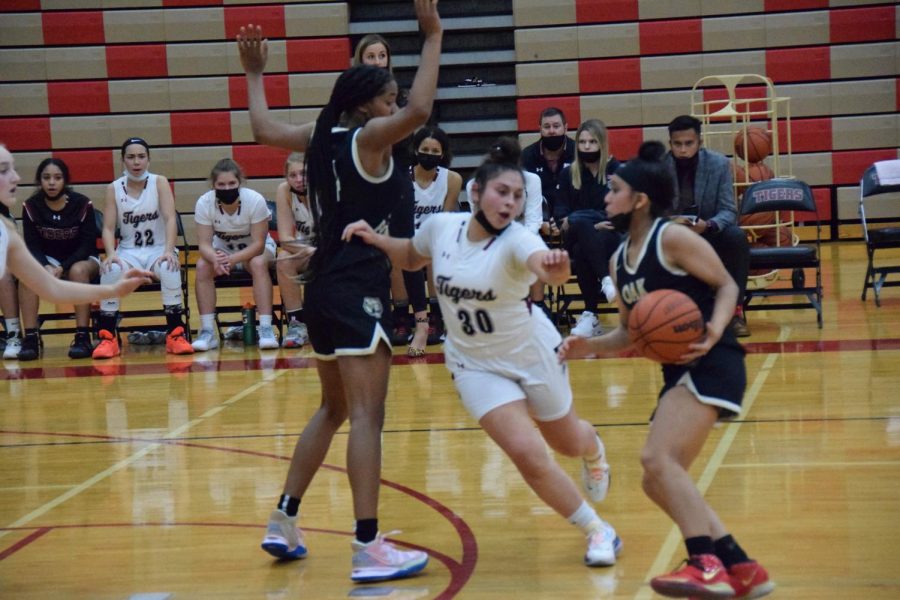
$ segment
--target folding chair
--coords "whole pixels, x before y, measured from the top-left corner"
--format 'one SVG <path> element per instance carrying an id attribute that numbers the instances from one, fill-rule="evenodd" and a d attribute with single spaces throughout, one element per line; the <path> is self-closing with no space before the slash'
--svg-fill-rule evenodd
<path id="1" fill-rule="evenodd" d="M 747 289 L 742 303 L 745 310 L 774 310 L 804 308 L 811 308 L 816 311 L 818 327 L 822 327 L 822 301 L 823 293 L 821 275 L 821 226 L 812 192 L 806 183 L 790 179 L 772 179 L 751 184 L 745 191 L 740 206 L 740 216 L 775 211 L 775 222 L 777 226 L 789 227 L 793 244 L 789 246 L 757 247 L 750 250 L 750 270 L 773 271 L 787 269 L 791 270 L 790 287 L 773 286 L 757 289 Z M 806 212 L 815 214 L 816 239 L 814 244 L 798 244 L 799 237 L 795 233 L 795 212 Z M 751 306 L 751 300 L 756 297 L 771 298 L 804 296 L 805 302 L 791 299 L 786 302 L 768 302 Z M 815 269 L 815 285 L 807 285 L 803 269 Z M 780 211 L 788 213 L 787 219 Z"/>
<path id="2" fill-rule="evenodd" d="M 900 196 L 878 199 L 878 206 L 871 206 L 876 200 L 871 197 L 900 191 L 900 160 L 878 161 L 865 170 L 860 183 L 860 193 L 859 208 L 868 258 L 867 269 L 861 299 L 865 302 L 868 289 L 873 289 L 876 306 L 881 307 L 880 294 L 882 288 L 900 286 L 900 281 L 886 281 L 888 275 L 900 273 L 900 263 L 891 264 L 875 267 L 874 260 L 876 251 L 880 250 L 900 248 L 900 227 L 887 227 L 871 228 L 872 223 L 879 222 L 900 220 Z M 872 215 L 867 218 L 866 209 L 867 202 Z"/>

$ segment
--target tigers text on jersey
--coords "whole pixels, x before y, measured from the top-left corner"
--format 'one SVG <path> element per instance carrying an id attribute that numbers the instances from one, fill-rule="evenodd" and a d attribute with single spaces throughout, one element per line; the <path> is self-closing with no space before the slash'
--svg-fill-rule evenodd
<path id="1" fill-rule="evenodd" d="M 413 177 L 413 185 L 415 194 L 414 217 L 415 228 L 418 230 L 426 219 L 431 215 L 442 212 L 448 189 L 448 170 L 442 167 L 437 167 L 436 178 L 427 188 L 421 188 Z"/>
<path id="2" fill-rule="evenodd" d="M 541 238 L 525 229 L 521 224 L 514 222 L 498 236 L 475 242 L 468 241 L 466 233 L 471 213 L 439 213 L 426 220 L 413 239 L 416 252 L 432 259 L 432 275 L 447 329 L 447 344 L 471 356 L 490 356 L 505 352 L 512 352 L 532 336 L 532 314 L 525 300 L 536 277 L 526 266 L 527 259 L 532 253 L 548 249 Z"/>
<path id="3" fill-rule="evenodd" d="M 159 201 L 157 185 L 157 175 L 150 173 L 145 181 L 145 185 L 139 197 L 135 198 L 128 195 L 127 182 L 127 176 L 122 176 L 112 184 L 115 192 L 119 233 L 121 240 L 119 246 L 125 248 L 164 247 L 166 243 L 166 227 L 159 208 Z"/>
<path id="4" fill-rule="evenodd" d="M 236 203 L 238 208 L 234 214 L 229 214 L 221 207 L 215 196 L 214 190 L 205 193 L 197 200 L 194 218 L 198 224 L 211 226 L 213 230 L 213 248 L 222 250 L 230 253 L 240 251 L 252 243 L 251 226 L 262 221 L 268 221 L 271 217 L 271 213 L 263 196 L 252 189 L 240 187 L 239 198 Z"/>
<path id="5" fill-rule="evenodd" d="M 298 241 L 307 244 L 313 244 L 314 219 L 308 206 L 291 190 L 290 193 L 292 213 L 295 221 L 296 237 Z"/>

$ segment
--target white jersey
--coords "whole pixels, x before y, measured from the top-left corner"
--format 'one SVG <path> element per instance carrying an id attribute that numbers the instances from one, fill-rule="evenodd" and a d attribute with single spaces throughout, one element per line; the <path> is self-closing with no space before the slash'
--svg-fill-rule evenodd
<path id="1" fill-rule="evenodd" d="M 130 249 L 153 247 L 165 247 L 166 241 L 166 227 L 159 208 L 159 201 L 157 185 L 157 175 L 150 173 L 145 181 L 145 186 L 138 198 L 129 197 L 127 186 L 127 176 L 122 176 L 112 184 L 115 192 L 120 240 L 119 247 Z"/>
<path id="2" fill-rule="evenodd" d="M 313 239 L 314 223 L 312 214 L 307 205 L 300 200 L 296 193 L 291 190 L 290 192 L 292 214 L 294 218 L 297 240 L 305 244 L 312 244 Z"/>
<path id="3" fill-rule="evenodd" d="M 531 340 L 538 325 L 535 320 L 541 318 L 549 322 L 541 310 L 529 310 L 526 299 L 536 276 L 527 268 L 526 261 L 531 254 L 548 248 L 540 238 L 515 221 L 499 236 L 476 242 L 468 241 L 466 233 L 471 213 L 440 213 L 427 220 L 412 240 L 416 252 L 432 259 L 432 275 L 447 329 L 446 352 L 457 351 L 474 358 L 489 358 L 501 355 L 510 356 Z"/>
<path id="4" fill-rule="evenodd" d="M 7 260 L 10 237 L 11 234 L 7 225 L 4 220 L 0 216 L 0 279 L 4 276 L 7 270 Z"/>
<path id="5" fill-rule="evenodd" d="M 447 169 L 441 167 L 437 167 L 436 179 L 426 188 L 420 187 L 417 181 L 413 177 L 413 184 L 415 195 L 414 219 L 415 229 L 419 229 L 424 221 L 431 215 L 442 212 L 448 189 L 448 173 Z"/>
<path id="6" fill-rule="evenodd" d="M 230 253 L 235 252 L 247 247 L 252 242 L 251 225 L 264 221 L 268 221 L 271 217 L 271 213 L 263 196 L 257 192 L 248 188 L 240 187 L 237 211 L 233 214 L 228 214 L 220 207 L 215 195 L 215 191 L 211 190 L 200 197 L 196 204 L 194 217 L 197 224 L 212 226 L 213 230 L 213 248 Z M 266 246 L 275 243 L 267 233 Z"/>
<path id="7" fill-rule="evenodd" d="M 530 231 L 537 234 L 543 221 L 543 205 L 544 199 L 542 191 L 542 186 L 540 177 L 534 173 L 527 171 L 522 171 L 525 183 L 525 205 L 522 214 L 516 219 L 521 223 Z M 474 207 L 472 199 L 472 187 L 474 183 L 474 179 L 470 179 L 466 185 L 467 200 L 470 207 Z"/>

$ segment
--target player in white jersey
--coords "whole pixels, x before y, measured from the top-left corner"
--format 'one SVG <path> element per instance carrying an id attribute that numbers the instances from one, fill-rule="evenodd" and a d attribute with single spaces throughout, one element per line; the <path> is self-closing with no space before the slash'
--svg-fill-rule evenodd
<path id="1" fill-rule="evenodd" d="M 128 271 L 113 285 L 94 285 L 59 279 L 54 277 L 34 258 L 15 228 L 15 224 L 8 218 L 0 216 L 0 279 L 9 272 L 40 297 L 52 302 L 61 303 L 82 304 L 98 301 L 109 296 L 125 296 L 141 285 L 150 281 L 151 272 L 134 269 Z M 0 142 L 0 206 L 10 210 L 15 203 L 15 192 L 20 178 L 15 168 L 13 156 L 5 146 Z"/>
<path id="2" fill-rule="evenodd" d="M 140 137 L 131 137 L 122 144 L 121 155 L 125 169 L 123 175 L 108 186 L 106 193 L 102 236 L 106 257 L 101 268 L 101 284 L 111 284 L 117 281 L 128 268 L 138 267 L 152 272 L 161 285 L 161 294 L 167 322 L 166 351 L 173 354 L 189 354 L 193 351 L 187 339 L 183 319 L 183 300 L 180 265 L 176 246 L 177 228 L 174 198 L 168 181 L 164 176 L 149 173 L 150 151 L 148 143 Z M 92 355 L 95 359 L 111 358 L 120 354 L 117 330 L 119 318 L 119 298 L 109 298 L 101 303 L 99 343 Z M 116 239 L 117 231 L 120 238 L 118 245 Z"/>
<path id="3" fill-rule="evenodd" d="M 218 347 L 219 343 L 215 330 L 216 287 L 215 278 L 229 275 L 235 270 L 244 270 L 251 274 L 253 282 L 253 295 L 259 314 L 258 341 L 260 350 L 279 348 L 272 324 L 273 289 L 269 269 L 275 259 L 276 243 L 268 233 L 268 223 L 272 215 L 264 197 L 254 190 L 243 187 L 244 177 L 241 167 L 231 158 L 222 158 L 212 169 L 209 180 L 213 189 L 200 196 L 196 203 L 194 215 L 200 255 L 196 265 L 195 293 L 200 314 L 200 330 L 192 345 L 195 351 L 205 351 Z"/>
<path id="4" fill-rule="evenodd" d="M 530 285 L 538 278 L 556 285 L 566 281 L 570 274 L 568 254 L 561 250 L 549 250 L 540 238 L 515 221 L 524 208 L 524 180 L 520 167 L 509 159 L 515 140 L 502 140 L 476 173 L 473 191 L 473 213 L 438 214 L 427 221 L 411 241 L 378 234 L 362 220 L 345 227 L 344 240 L 357 236 L 388 254 L 392 261 L 404 268 L 420 268 L 430 263 L 435 286 L 447 318 L 446 363 L 465 407 L 516 465 L 526 482 L 543 501 L 587 535 L 588 545 L 584 560 L 590 566 L 614 565 L 622 544 L 611 525 L 603 521 L 581 495 L 573 481 L 546 451 L 546 443 L 562 455 L 583 458 L 583 484 L 592 501 L 605 498 L 610 478 L 603 444 L 592 425 L 578 417 L 573 407 L 567 369 L 557 361 L 555 350 L 562 338 L 542 311 L 533 310 L 526 299 Z"/>
<path id="5" fill-rule="evenodd" d="M 284 309 L 286 313 L 287 330 L 281 346 L 288 348 L 300 347 L 307 342 L 309 338 L 302 308 L 302 288 L 297 278 L 306 270 L 314 249 L 314 224 L 307 194 L 305 161 L 303 153 L 293 152 L 287 157 L 285 165 L 285 181 L 279 184 L 276 193 L 276 206 L 279 242 L 281 246 L 276 267 L 279 289 Z"/>

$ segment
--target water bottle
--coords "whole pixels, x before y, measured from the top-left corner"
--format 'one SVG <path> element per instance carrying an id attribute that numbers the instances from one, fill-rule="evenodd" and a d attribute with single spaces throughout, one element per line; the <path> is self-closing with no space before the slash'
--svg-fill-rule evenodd
<path id="1" fill-rule="evenodd" d="M 242 310 L 242 320 L 243 340 L 245 345 L 255 345 L 257 342 L 257 331 L 255 325 L 255 311 L 253 306 L 249 303 L 247 303 Z"/>

